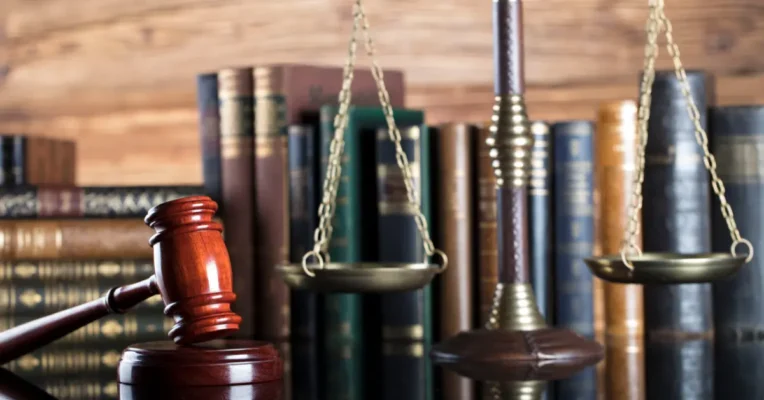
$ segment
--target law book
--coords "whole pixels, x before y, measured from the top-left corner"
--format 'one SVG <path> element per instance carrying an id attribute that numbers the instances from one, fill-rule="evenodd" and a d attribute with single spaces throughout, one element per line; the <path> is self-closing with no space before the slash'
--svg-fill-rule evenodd
<path id="1" fill-rule="evenodd" d="M 705 339 L 685 340 L 659 339 L 646 341 L 645 345 L 647 362 L 646 369 L 646 398 L 652 400 L 696 399 L 701 400 L 715 400 L 713 375 L 715 366 L 713 360 L 714 343 L 712 339 Z"/>
<path id="2" fill-rule="evenodd" d="M 153 257 L 153 250 L 147 243 L 154 231 L 146 225 L 142 219 L 124 219 L 118 220 L 96 219 L 76 219 L 42 220 L 26 219 L 0 221 L 0 234 L 5 239 L 0 242 L 0 256 L 5 261 L 25 260 L 79 260 L 84 261 L 98 259 L 149 259 Z"/>
<path id="3" fill-rule="evenodd" d="M 289 179 L 290 188 L 289 192 L 290 238 L 289 246 L 290 250 L 290 263 L 301 263 L 304 255 L 314 247 L 314 233 L 318 223 L 317 212 L 321 185 L 318 181 L 319 169 L 317 131 L 310 125 L 301 125 L 289 125 L 288 132 Z M 291 336 L 304 340 L 320 341 L 322 329 L 320 323 L 321 319 L 323 297 L 318 293 L 307 290 L 292 290 L 290 302 L 291 306 Z"/>
<path id="4" fill-rule="evenodd" d="M 153 302 L 156 306 L 131 310 L 129 313 L 109 315 L 80 328 L 55 341 L 56 344 L 70 344 L 74 347 L 84 348 L 94 343 L 118 343 L 130 342 L 135 343 L 162 340 L 167 340 L 167 333 L 175 324 L 174 320 L 162 314 L 163 306 L 161 302 Z M 48 314 L 14 315 L 2 315 L 0 311 L 0 332 L 40 318 Z"/>
<path id="5" fill-rule="evenodd" d="M 570 329 L 584 336 L 594 336 L 594 328 L 593 278 L 582 259 L 591 256 L 594 250 L 593 159 L 593 147 L 594 125 L 589 121 L 566 121 L 551 124 L 551 133 L 554 143 L 554 195 L 555 301 L 555 321 L 556 325 Z"/>
<path id="6" fill-rule="evenodd" d="M 631 100 L 604 102 L 598 109 L 596 130 L 594 138 L 594 153 L 595 179 L 599 193 L 598 210 L 599 222 L 596 227 L 596 237 L 601 244 L 602 255 L 620 254 L 624 232 L 627 227 L 628 209 L 631 199 L 635 174 L 637 141 L 636 117 L 637 107 L 635 102 Z M 642 340 L 644 329 L 642 286 L 603 282 L 605 313 L 605 336 L 632 336 L 637 340 Z M 644 399 L 644 393 L 637 390 L 644 387 L 643 364 L 644 366 L 643 351 L 633 355 L 630 364 L 611 364 L 607 358 L 603 362 L 606 366 L 603 381 L 608 398 Z M 630 376 L 635 386 L 630 391 L 612 390 L 608 388 L 623 386 L 618 384 L 623 376 Z M 642 246 L 641 234 L 637 236 L 637 245 Z M 617 395 L 634 397 L 612 397 Z"/>
<path id="7" fill-rule="evenodd" d="M 606 337 L 604 342 L 605 352 L 606 385 L 603 395 L 605 400 L 616 399 L 645 400 L 646 387 L 645 378 L 645 342 L 642 335 L 612 335 Z"/>
<path id="8" fill-rule="evenodd" d="M 437 292 L 435 296 L 437 307 L 437 340 L 442 340 L 455 335 L 460 332 L 473 329 L 475 311 L 473 285 L 476 246 L 474 242 L 475 222 L 473 211 L 474 176 L 473 149 L 479 131 L 474 125 L 463 123 L 448 123 L 436 126 L 431 137 L 433 149 L 433 166 L 432 176 L 434 187 L 433 195 L 434 201 L 433 220 L 436 246 L 449 256 L 449 268 L 437 277 Z M 438 384 L 445 400 L 466 400 L 475 398 L 476 391 L 474 382 L 448 371 L 441 371 Z"/>
<path id="9" fill-rule="evenodd" d="M 375 158 L 365 154 L 375 154 L 376 130 L 386 126 L 385 114 L 380 107 L 349 106 L 348 119 L 344 134 L 344 152 L 340 161 L 342 167 L 336 202 L 336 209 L 333 225 L 333 235 L 329 244 L 329 254 L 333 262 L 374 262 L 378 260 L 377 231 L 376 173 Z M 375 335 L 379 330 L 379 317 L 373 312 L 364 313 L 364 309 L 371 310 L 378 308 L 378 299 L 373 296 L 362 296 L 358 294 L 326 294 L 324 298 L 324 333 L 327 346 L 340 346 L 355 354 L 341 363 L 368 362 L 370 354 L 361 354 L 355 357 L 363 348 L 364 335 Z M 334 137 L 334 120 L 340 108 L 335 105 L 326 105 L 321 108 L 321 184 L 326 174 L 331 139 Z M 402 126 L 420 125 L 424 123 L 424 113 L 420 110 L 393 108 L 393 115 L 397 125 Z M 327 382 L 326 392 L 333 398 L 340 398 L 343 394 L 341 390 L 352 388 L 332 381 Z M 344 379 L 359 379 L 358 385 L 363 386 L 363 377 L 357 377 L 362 372 L 342 363 L 344 371 L 355 371 L 353 375 Z"/>
<path id="10" fill-rule="evenodd" d="M 693 122 L 688 114 L 681 86 L 673 71 L 657 71 L 652 90 L 653 94 L 648 125 L 648 140 L 646 149 L 643 191 L 642 224 L 644 252 L 705 253 L 711 251 L 711 207 L 709 175 L 704 166 L 702 149 L 696 141 Z M 714 334 L 711 284 L 683 284 L 679 285 L 644 285 L 644 318 L 646 338 L 667 337 L 710 337 Z M 705 129 L 707 125 L 706 111 L 713 85 L 706 83 L 706 75 L 699 71 L 688 71 L 687 76 L 693 98 L 700 112 L 700 124 Z M 651 363 L 649 353 L 645 363 Z"/>
<path id="11" fill-rule="evenodd" d="M 120 387 L 115 376 L 106 377 L 89 374 L 80 374 L 80 376 L 73 378 L 65 378 L 53 376 L 29 377 L 23 377 L 57 400 L 99 400 L 120 399 Z"/>
<path id="12" fill-rule="evenodd" d="M 152 207 L 181 197 L 204 194 L 204 188 L 197 186 L 86 186 L 82 187 L 42 186 L 26 186 L 0 186 L 0 219 L 27 219 L 94 218 L 144 218 Z"/>
<path id="13" fill-rule="evenodd" d="M 714 326 L 716 335 L 722 340 L 737 340 L 744 336 L 764 335 L 764 258 L 760 255 L 764 248 L 764 229 L 759 222 L 764 216 L 761 205 L 764 200 L 764 165 L 761 160 L 764 149 L 764 105 L 714 107 L 710 109 L 709 130 L 711 149 L 716 158 L 717 172 L 725 187 L 726 199 L 733 211 L 736 224 L 741 236 L 750 241 L 754 249 L 754 256 L 734 277 L 713 283 Z M 712 193 L 711 221 L 713 246 L 715 252 L 730 253 L 732 241 L 727 224 L 722 215 L 718 198 Z M 744 245 L 738 245 L 735 250 L 742 255 L 748 251 Z"/>
<path id="14" fill-rule="evenodd" d="M 550 128 L 553 145 L 554 185 L 553 193 L 554 215 L 554 247 L 555 325 L 569 329 L 585 337 L 593 338 L 595 334 L 593 279 L 583 260 L 594 253 L 594 177 L 593 162 L 594 124 L 590 121 L 579 120 L 555 122 Z M 596 368 L 588 368 L 573 377 L 556 382 L 556 398 L 567 398 L 574 395 L 578 398 L 596 399 Z"/>
<path id="15" fill-rule="evenodd" d="M 554 295 L 553 256 L 554 235 L 553 226 L 553 177 L 554 173 L 553 164 L 554 153 L 552 149 L 553 142 L 548 123 L 541 121 L 536 121 L 531 124 L 531 133 L 533 137 L 533 145 L 531 149 L 530 176 L 528 190 L 528 205 L 530 268 L 531 281 L 539 310 L 548 322 L 554 322 Z"/>
<path id="16" fill-rule="evenodd" d="M 4 133 L 0 135 L 0 187 L 3 187 L 11 185 L 13 181 L 13 141 L 12 139 L 13 135 Z"/>
<path id="17" fill-rule="evenodd" d="M 137 259 L 119 258 L 121 259 L 65 260 L 26 260 L 4 261 L 0 262 L 0 283 L 7 282 L 14 282 L 24 284 L 28 282 L 93 281 L 105 279 L 126 282 L 138 281 L 154 274 L 153 258 Z"/>
<path id="18" fill-rule="evenodd" d="M 19 284 L 8 282 L 0 282 L 0 318 L 8 315 L 19 316 L 35 316 L 40 317 L 82 304 L 102 297 L 114 286 L 113 282 L 93 281 L 80 282 L 76 281 L 51 281 L 39 283 L 35 285 Z M 135 306 L 134 310 L 145 309 L 151 309 L 157 312 L 162 312 L 164 305 L 160 296 L 156 295 Z M 121 282 L 125 284 L 134 282 Z"/>
<path id="19" fill-rule="evenodd" d="M 135 342 L 129 340 L 101 341 L 93 341 L 87 346 L 74 343 L 64 343 L 54 342 L 21 356 L 1 366 L 1 367 L 26 379 L 36 380 L 40 377 L 51 378 L 76 378 L 84 374 L 101 379 L 114 376 L 120 360 L 123 349 Z M 155 332 L 152 341 L 163 340 L 164 332 Z"/>
<path id="20" fill-rule="evenodd" d="M 429 130 L 424 124 L 404 127 L 398 126 L 401 139 L 400 144 L 411 170 L 411 184 L 420 207 L 410 203 L 406 188 L 405 178 L 398 164 L 398 153 L 387 128 L 381 128 L 376 131 L 376 143 L 377 221 L 378 258 L 380 262 L 397 263 L 421 263 L 426 257 L 423 246 L 423 238 L 418 229 L 415 217 L 419 210 L 428 222 L 431 218 L 431 206 L 430 179 L 431 167 Z M 382 353 L 382 378 L 379 384 L 383 399 L 425 399 L 431 397 L 430 367 L 424 358 L 424 348 L 432 344 L 432 316 L 431 289 L 429 284 L 421 289 L 402 292 L 380 294 Z"/>
<path id="21" fill-rule="evenodd" d="M 291 339 L 292 349 L 292 392 L 294 400 L 316 400 L 323 399 L 324 385 L 322 370 L 324 366 L 322 360 L 322 342 L 311 339 L 304 339 L 293 335 Z"/>
<path id="22" fill-rule="evenodd" d="M 289 337 L 290 320 L 289 291 L 275 266 L 289 261 L 289 184 L 286 128 L 289 124 L 308 123 L 306 115 L 316 113 L 323 104 L 336 104 L 343 84 L 343 67 L 296 64 L 274 64 L 254 67 L 255 101 L 255 201 L 256 241 L 255 262 L 257 289 L 256 300 L 259 307 L 257 329 L 260 337 L 271 339 Z M 359 68 L 354 71 L 354 78 L 349 90 L 353 106 L 375 106 L 379 104 L 376 85 L 370 70 L 366 68 Z M 393 107 L 403 106 L 403 72 L 389 69 L 385 74 L 385 84 Z"/>
<path id="23" fill-rule="evenodd" d="M 72 142 L 35 135 L 11 135 L 11 172 L 12 178 L 9 183 L 16 186 L 31 185 L 63 185 L 72 186 L 76 184 L 76 149 Z"/>
<path id="24" fill-rule="evenodd" d="M 717 338 L 714 345 L 715 349 L 714 364 L 714 389 L 717 399 L 756 400 L 764 398 L 764 388 L 760 372 L 764 367 L 764 336 L 746 335 L 737 339 L 727 339 Z"/>
<path id="25" fill-rule="evenodd" d="M 498 279 L 497 218 L 496 193 L 496 178 L 490 154 L 491 147 L 486 142 L 491 136 L 490 123 L 485 123 L 478 127 L 474 149 L 477 156 L 475 162 L 475 173 L 477 181 L 474 187 L 477 193 L 474 200 L 477 235 L 476 247 L 477 257 L 476 279 L 477 300 L 479 304 L 477 317 L 478 323 L 476 327 L 483 327 L 487 323 L 493 301 Z"/>
<path id="26" fill-rule="evenodd" d="M 221 206 L 221 181 L 222 177 L 221 170 L 220 136 L 220 114 L 218 96 L 218 77 L 216 72 L 211 72 L 196 75 L 196 98 L 202 167 L 203 187 L 204 193 Z"/>
<path id="27" fill-rule="evenodd" d="M 218 73 L 218 96 L 220 120 L 221 188 L 222 211 L 218 214 L 222 218 L 226 233 L 224 237 L 231 261 L 234 292 L 238 295 L 232 309 L 243 318 L 237 337 L 252 339 L 255 335 L 256 307 L 255 256 L 254 174 L 254 101 L 253 70 L 247 67 L 221 69 Z"/>

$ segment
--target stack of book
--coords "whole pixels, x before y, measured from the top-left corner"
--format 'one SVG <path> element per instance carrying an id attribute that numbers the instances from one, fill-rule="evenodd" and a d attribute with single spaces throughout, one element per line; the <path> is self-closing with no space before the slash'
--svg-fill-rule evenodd
<path id="1" fill-rule="evenodd" d="M 2 135 L 0 139 L 2 166 L 0 196 L 0 330 L 5 330 L 100 297 L 111 288 L 145 279 L 153 274 L 153 252 L 147 243 L 153 231 L 143 223 L 143 217 L 151 207 L 174 198 L 201 193 L 200 187 L 76 187 L 75 143 L 36 136 Z M 164 317 L 161 297 L 155 296 L 128 313 L 108 316 L 3 366 L 49 391 L 52 395 L 62 398 L 118 398 L 115 368 L 122 350 L 131 343 L 165 339 L 173 320 Z"/>

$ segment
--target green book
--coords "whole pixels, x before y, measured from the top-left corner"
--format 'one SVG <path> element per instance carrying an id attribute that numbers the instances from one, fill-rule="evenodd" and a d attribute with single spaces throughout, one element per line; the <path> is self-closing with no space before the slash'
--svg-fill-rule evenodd
<path id="1" fill-rule="evenodd" d="M 348 110 L 348 120 L 344 135 L 344 150 L 341 160 L 342 168 L 336 202 L 336 210 L 333 225 L 333 235 L 329 244 L 329 252 L 332 262 L 377 262 L 376 168 L 375 151 L 376 130 L 387 126 L 382 107 L 357 107 L 351 106 Z M 363 351 L 364 326 L 370 326 L 370 313 L 364 313 L 364 304 L 360 294 L 328 294 L 325 298 L 324 331 L 327 366 L 326 389 L 327 399 L 364 399 L 364 378 L 362 374 L 366 356 Z M 321 185 L 326 174 L 330 142 L 334 135 L 334 119 L 340 109 L 338 105 L 326 105 L 321 108 Z M 424 121 L 424 113 L 418 110 L 394 109 L 393 114 L 398 126 L 422 125 Z"/>

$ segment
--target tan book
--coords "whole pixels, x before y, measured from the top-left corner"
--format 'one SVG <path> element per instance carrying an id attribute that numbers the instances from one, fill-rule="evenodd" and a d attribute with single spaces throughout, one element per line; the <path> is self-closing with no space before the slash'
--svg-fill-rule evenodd
<path id="1" fill-rule="evenodd" d="M 637 107 L 635 101 L 614 101 L 603 104 L 599 109 L 595 139 L 595 179 L 598 184 L 598 191 L 596 235 L 602 255 L 619 253 L 627 221 L 628 206 L 632 192 L 635 169 L 637 139 L 636 118 Z M 605 335 L 609 341 L 611 337 L 632 337 L 641 342 L 644 330 L 642 286 L 636 285 L 627 285 L 602 282 L 605 325 Z M 644 375 L 642 366 L 644 362 L 644 352 L 629 355 L 631 363 L 639 363 L 638 367 L 628 366 L 608 358 L 606 378 L 608 398 L 615 398 L 627 400 L 644 398 L 644 383 Z M 636 240 L 641 244 L 641 236 Z M 629 382 L 620 382 L 627 378 Z M 624 387 L 630 387 L 626 392 Z"/>

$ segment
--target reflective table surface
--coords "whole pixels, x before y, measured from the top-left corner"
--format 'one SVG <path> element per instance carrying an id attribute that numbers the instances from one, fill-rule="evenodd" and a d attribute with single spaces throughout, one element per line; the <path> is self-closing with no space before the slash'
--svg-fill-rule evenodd
<path id="1" fill-rule="evenodd" d="M 267 384 L 208 388 L 120 387 L 116 381 L 116 368 L 110 368 L 114 358 L 91 364 L 90 371 L 68 372 L 66 368 L 58 368 L 55 373 L 39 373 L 41 365 L 17 363 L 0 371 L 0 399 L 224 399 L 301 400 L 420 400 L 525 399 L 563 400 L 604 399 L 624 400 L 639 399 L 657 400 L 700 399 L 764 399 L 764 339 L 756 337 L 725 341 L 700 339 L 645 341 L 635 338 L 622 337 L 599 340 L 606 348 L 605 360 L 566 379 L 557 381 L 476 382 L 461 377 L 429 362 L 427 355 L 429 346 L 424 343 L 347 343 L 332 343 L 326 346 L 307 341 L 278 344 L 286 363 L 284 380 Z"/>

